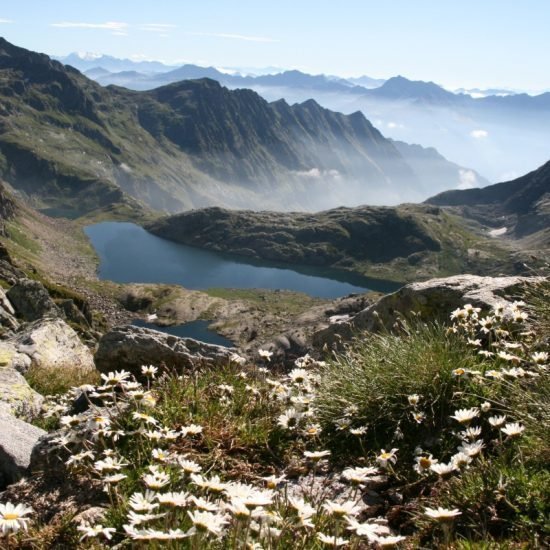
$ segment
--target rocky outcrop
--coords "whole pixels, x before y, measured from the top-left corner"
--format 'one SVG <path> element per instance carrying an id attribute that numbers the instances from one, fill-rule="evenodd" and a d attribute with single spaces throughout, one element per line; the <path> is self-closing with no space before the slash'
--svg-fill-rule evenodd
<path id="1" fill-rule="evenodd" d="M 12 285 L 16 283 L 18 279 L 25 277 L 25 273 L 13 265 L 13 262 L 8 251 L 5 246 L 0 243 L 0 279 L 5 280 L 8 284 Z"/>
<path id="2" fill-rule="evenodd" d="M 470 275 L 460 275 L 452 277 L 437 279 L 406 285 L 396 292 L 387 295 L 354 316 L 342 317 L 325 329 L 316 333 L 313 338 L 314 347 L 321 348 L 326 344 L 330 345 L 350 339 L 359 331 L 375 331 L 392 328 L 399 318 L 408 318 L 414 313 L 424 319 L 441 320 L 448 319 L 451 311 L 467 303 L 488 310 L 496 305 L 514 297 L 523 285 L 542 279 L 533 277 L 485 277 Z"/>
<path id="3" fill-rule="evenodd" d="M 129 325 L 122 327 L 118 327 L 104 335 L 101 339 L 95 357 L 95 363 L 98 370 L 102 372 L 124 369 L 139 377 L 141 376 L 141 365 L 165 366 L 178 372 L 204 365 L 226 365 L 234 349 L 208 344 L 189 338 L 180 338 L 157 331 Z"/>
<path id="4" fill-rule="evenodd" d="M 30 368 L 32 361 L 30 357 L 27 353 L 20 352 L 18 344 L 12 339 L 0 341 L 0 368 L 14 369 L 21 373 L 25 373 Z"/>
<path id="5" fill-rule="evenodd" d="M 6 236 L 6 229 L 3 221 L 13 218 L 16 209 L 15 204 L 5 191 L 4 186 L 0 182 L 0 236 Z"/>
<path id="6" fill-rule="evenodd" d="M 26 321 L 34 321 L 46 317 L 60 317 L 62 313 L 50 296 L 47 290 L 41 282 L 28 279 L 21 279 L 8 290 L 7 295 L 11 302 L 18 317 Z"/>
<path id="7" fill-rule="evenodd" d="M 26 474 L 30 464 L 32 452 L 40 437 L 46 435 L 45 431 L 37 427 L 27 423 L 13 416 L 4 406 L 0 406 L 0 489 L 4 488 L 11 483 L 15 482 Z"/>
<path id="8" fill-rule="evenodd" d="M 30 367 L 45 368 L 77 368 L 88 371 L 94 369 L 93 356 L 89 349 L 82 343 L 74 330 L 61 319 L 43 319 L 27 325 L 24 329 L 8 340 L 0 341 L 0 367 L 13 368 L 24 374 Z"/>
<path id="9" fill-rule="evenodd" d="M 94 369 L 93 355 L 89 349 L 82 343 L 74 330 L 62 319 L 43 319 L 30 324 L 15 339 L 18 351 L 29 356 L 31 360 L 31 366 L 39 368 L 76 368 L 87 371 Z"/>
<path id="10" fill-rule="evenodd" d="M 15 312 L 11 304 L 4 291 L 0 287 L 0 326 L 5 327 L 11 330 L 16 330 L 19 328 L 19 324 L 15 316 Z"/>
<path id="11" fill-rule="evenodd" d="M 43 397 L 32 389 L 22 375 L 14 368 L 0 367 L 0 404 L 7 410 L 13 414 L 19 413 L 23 413 L 27 416 L 33 416 L 39 411 L 43 401 Z"/>

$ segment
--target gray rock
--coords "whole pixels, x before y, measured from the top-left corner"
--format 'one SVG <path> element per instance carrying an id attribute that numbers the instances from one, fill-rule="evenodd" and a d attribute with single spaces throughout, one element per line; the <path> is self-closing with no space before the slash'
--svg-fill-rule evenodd
<path id="1" fill-rule="evenodd" d="M 169 369 L 174 369 L 178 372 L 204 365 L 223 365 L 228 364 L 230 355 L 237 350 L 209 344 L 188 338 L 180 338 L 153 330 L 129 325 L 122 327 L 118 327 L 104 335 L 99 342 L 98 350 L 95 355 L 95 362 L 97 369 L 101 372 L 124 369 L 132 373 L 137 377 L 141 377 L 141 366 L 151 364 L 157 366 L 165 365 Z"/>
<path id="2" fill-rule="evenodd" d="M 36 415 L 39 411 L 43 401 L 43 397 L 31 388 L 23 376 L 18 371 L 13 368 L 0 367 L 0 403 L 3 403 L 12 414 L 21 413 L 32 416 Z"/>
<path id="3" fill-rule="evenodd" d="M 326 345 L 336 345 L 340 342 L 348 340 L 361 331 L 375 331 L 392 328 L 399 318 L 409 318 L 412 313 L 419 314 L 424 319 L 447 320 L 454 309 L 468 303 L 488 311 L 494 306 L 505 301 L 509 297 L 517 296 L 518 290 L 527 283 L 543 280 L 536 277 L 486 277 L 471 275 L 459 275 L 454 277 L 435 279 L 407 285 L 393 293 L 382 297 L 377 302 L 361 311 L 346 322 L 335 323 L 313 335 L 314 347 L 320 348 Z"/>
<path id="4" fill-rule="evenodd" d="M 28 279 L 21 279 L 8 290 L 7 295 L 13 306 L 16 312 L 17 316 L 27 321 L 34 321 L 46 317 L 58 317 L 62 316 L 62 312 L 56 305 L 50 296 L 47 290 L 41 282 Z"/>
<path id="5" fill-rule="evenodd" d="M 0 279 L 4 280 L 11 285 L 15 284 L 18 280 L 25 277 L 25 273 L 21 270 L 11 264 L 9 260 L 1 257 L 1 248 L 0 251 Z"/>
<path id="6" fill-rule="evenodd" d="M 15 343 L 13 338 L 11 339 L 0 341 L 0 368 L 10 368 L 22 373 L 26 372 L 30 368 L 32 361 L 30 356 L 18 350 L 19 346 Z"/>
<path id="7" fill-rule="evenodd" d="M 0 407 L 0 488 L 3 489 L 8 485 L 18 480 L 26 474 L 30 464 L 32 451 L 41 436 L 47 435 L 45 431 L 41 429 L 16 418 L 8 412 L 4 407 Z"/>
<path id="8" fill-rule="evenodd" d="M 89 321 L 80 309 L 76 306 L 75 302 L 71 299 L 67 299 L 62 301 L 58 304 L 61 309 L 64 313 L 66 319 L 80 325 L 84 327 L 90 327 Z"/>
<path id="9" fill-rule="evenodd" d="M 268 363 L 272 365 L 281 365 L 292 366 L 297 358 L 301 357 L 312 351 L 303 335 L 298 331 L 290 331 L 277 336 L 271 341 L 258 346 L 258 349 L 266 350 L 273 353 Z M 261 362 L 265 361 L 260 356 L 256 349 L 252 354 L 255 360 Z"/>
<path id="10" fill-rule="evenodd" d="M 6 295 L 3 289 L 0 287 L 0 326 L 6 327 L 12 330 L 16 330 L 19 328 L 19 324 L 15 317 L 15 312 L 12 305 Z"/>
<path id="11" fill-rule="evenodd" d="M 30 366 L 41 368 L 78 368 L 87 371 L 95 369 L 91 351 L 82 343 L 74 330 L 61 319 L 43 319 L 30 324 L 25 327 L 24 331 L 18 334 L 14 342 L 17 352 L 26 354 L 31 360 Z M 27 370 L 18 368 L 23 373 Z M 0 351 L 2 345 L 0 341 Z"/>
<path id="12" fill-rule="evenodd" d="M 2 308 L 8 313 L 12 315 L 16 315 L 12 305 L 6 295 L 6 294 L 2 288 L 0 288 L 0 307 Z"/>
<path id="13" fill-rule="evenodd" d="M 19 329 L 19 323 L 13 314 L 9 313 L 6 309 L 0 306 L 0 327 L 4 327 L 10 330 L 15 331 Z"/>
<path id="14" fill-rule="evenodd" d="M 38 474 L 43 474 L 47 475 L 51 473 L 63 476 L 66 474 L 66 467 L 65 462 L 68 458 L 69 452 L 59 444 L 57 440 L 62 434 L 61 430 L 50 432 L 43 432 L 35 441 L 29 457 L 28 472 L 33 475 Z"/>

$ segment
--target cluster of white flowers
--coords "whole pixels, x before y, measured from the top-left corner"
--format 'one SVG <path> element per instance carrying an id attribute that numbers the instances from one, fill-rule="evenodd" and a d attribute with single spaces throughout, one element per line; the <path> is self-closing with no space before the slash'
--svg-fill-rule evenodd
<path id="1" fill-rule="evenodd" d="M 358 405 L 344 401 L 333 425 L 323 424 L 315 406 L 321 379 L 319 372 L 325 364 L 307 355 L 297 360 L 292 371 L 276 377 L 268 368 L 273 352 L 258 350 L 263 367 L 247 368 L 245 359 L 233 353 L 231 363 L 242 371 L 231 381 L 219 378 L 208 386 L 208 394 L 225 413 L 245 396 L 245 401 L 268 411 L 271 428 L 293 442 L 291 462 L 303 478 L 290 482 L 284 468 L 264 478 L 226 479 L 224 469 L 202 456 L 210 433 L 208 425 L 201 425 L 189 407 L 186 424 L 163 425 L 157 403 L 162 403 L 157 368 L 151 365 L 141 367 L 143 385 L 125 370 L 102 374 L 102 385 L 82 387 L 89 400 L 89 410 L 80 414 L 67 414 L 69 405 L 79 393 L 75 390 L 62 399 L 48 401 L 48 416 L 59 418 L 60 429 L 57 443 L 69 454 L 65 462 L 70 471 L 90 476 L 103 488 L 111 504 L 124 514 L 122 528 L 84 523 L 79 527 L 82 539 L 97 538 L 136 541 L 177 541 L 186 539 L 192 548 L 211 547 L 270 548 L 299 539 L 301 547 L 340 546 L 389 548 L 400 545 L 406 538 L 391 532 L 384 518 L 364 520 L 362 498 L 370 483 L 380 479 L 398 479 L 406 464 L 414 461 L 414 470 L 423 483 L 444 483 L 445 478 L 460 475 L 498 445 L 511 445 L 526 429 L 509 413 L 488 400 L 465 401 L 446 417 L 449 433 L 456 438 L 456 450 L 441 456 L 428 444 L 431 453 L 418 447 L 413 456 L 399 443 L 401 426 L 387 440 L 386 449 L 370 448 L 360 460 L 342 468 L 337 477 L 328 465 L 333 453 L 322 445 L 323 430 L 357 440 L 362 447 L 370 433 Z M 479 370 L 454 369 L 449 376 L 460 391 L 466 379 L 488 384 L 535 378 L 547 373 L 548 352 L 532 347 L 522 302 L 514 302 L 481 317 L 481 310 L 469 304 L 452 312 L 449 332 L 461 336 L 479 355 Z M 428 397 L 417 392 L 403 395 L 404 423 L 421 430 L 432 420 Z M 3 534 L 27 528 L 29 508 L 0 503 L 0 527 Z M 315 481 L 330 470 L 347 488 L 337 498 L 315 489 Z M 425 508 L 423 515 L 446 525 L 462 514 L 458 509 Z M 193 384 L 190 377 L 180 376 L 178 384 Z"/>

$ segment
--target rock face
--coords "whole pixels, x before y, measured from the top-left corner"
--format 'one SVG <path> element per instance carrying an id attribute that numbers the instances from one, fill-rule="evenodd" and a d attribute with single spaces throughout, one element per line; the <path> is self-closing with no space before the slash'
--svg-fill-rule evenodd
<path id="1" fill-rule="evenodd" d="M 0 242 L 0 278 L 12 285 L 16 283 L 18 279 L 25 277 L 25 273 L 13 265 L 13 262 L 7 249 Z"/>
<path id="2" fill-rule="evenodd" d="M 15 330 L 19 329 L 19 324 L 14 315 L 15 312 L 11 304 L 4 291 L 0 287 L 0 326 L 7 327 L 8 329 Z"/>
<path id="3" fill-rule="evenodd" d="M 41 429 L 16 418 L 12 415 L 2 406 L 0 409 L 0 489 L 5 488 L 9 484 L 14 482 L 24 476 L 27 471 L 30 464 L 32 451 L 41 436 L 46 435 L 45 431 Z"/>
<path id="4" fill-rule="evenodd" d="M 141 376 L 141 366 L 151 364 L 157 366 L 164 364 L 168 369 L 174 369 L 179 372 L 205 364 L 214 366 L 218 364 L 227 364 L 230 356 L 234 349 L 208 344 L 187 338 L 180 338 L 157 331 L 128 325 L 128 326 L 116 328 L 102 337 L 95 355 L 95 363 L 98 370 L 102 372 L 124 369 L 139 377 Z"/>
<path id="5" fill-rule="evenodd" d="M 39 368 L 67 368 L 72 367 L 84 370 L 93 370 L 94 366 L 92 353 L 80 340 L 74 330 L 61 319 L 43 319 L 30 324 L 10 340 L 0 341 L 0 366 L 13 368 L 24 374 L 31 366 Z"/>
<path id="6" fill-rule="evenodd" d="M 4 221 L 10 219 L 14 216 L 16 209 L 15 204 L 5 191 L 4 186 L 0 182 L 0 235 L 5 236 L 6 234 L 6 230 L 4 225 Z"/>
<path id="7" fill-rule="evenodd" d="M 13 413 L 18 412 L 24 412 L 34 414 L 38 412 L 43 401 L 43 397 L 32 389 L 24 378 L 18 371 L 13 368 L 0 367 L 0 404 L 5 405 L 5 408 Z"/>
<path id="8" fill-rule="evenodd" d="M 12 340 L 0 340 L 0 368 L 5 368 L 14 369 L 21 373 L 26 372 L 30 367 L 32 362 L 30 356 L 19 351 L 19 346 Z"/>
<path id="9" fill-rule="evenodd" d="M 419 313 L 423 319 L 448 319 L 451 311 L 467 303 L 487 310 L 515 295 L 520 287 L 530 282 L 536 282 L 540 278 L 518 277 L 485 277 L 470 275 L 459 275 L 451 277 L 410 284 L 391 294 L 387 295 L 349 319 L 344 319 L 315 334 L 313 340 L 314 346 L 319 348 L 326 344 L 333 344 L 343 340 L 349 340 L 358 331 L 377 331 L 383 328 L 391 328 L 400 317 L 407 317 L 412 313 Z"/>
<path id="10" fill-rule="evenodd" d="M 54 317 L 59 317 L 63 315 L 50 296 L 47 290 L 40 282 L 29 279 L 21 279 L 8 290 L 7 295 L 11 302 L 18 316 L 26 321 L 34 321 L 47 316 Z"/>

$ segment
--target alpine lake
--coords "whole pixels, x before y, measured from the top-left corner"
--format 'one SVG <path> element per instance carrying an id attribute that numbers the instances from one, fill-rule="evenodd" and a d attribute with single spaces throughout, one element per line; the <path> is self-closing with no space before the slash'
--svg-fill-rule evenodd
<path id="1" fill-rule="evenodd" d="M 97 253 L 100 261 L 98 275 L 101 279 L 121 283 L 145 283 L 176 284 L 188 289 L 199 290 L 218 288 L 244 289 L 251 288 L 291 290 L 326 299 L 333 299 L 351 294 L 364 293 L 371 290 L 389 292 L 399 287 L 398 283 L 370 279 L 359 275 L 332 269 L 309 266 L 298 266 L 252 259 L 201 249 L 177 243 L 157 237 L 136 224 L 128 222 L 103 222 L 85 227 L 85 231 Z M 208 321 L 196 321 L 177 326 L 163 327 L 136 320 L 135 325 L 151 328 L 182 337 L 190 337 L 214 344 L 230 346 L 230 342 L 208 328 Z"/>

